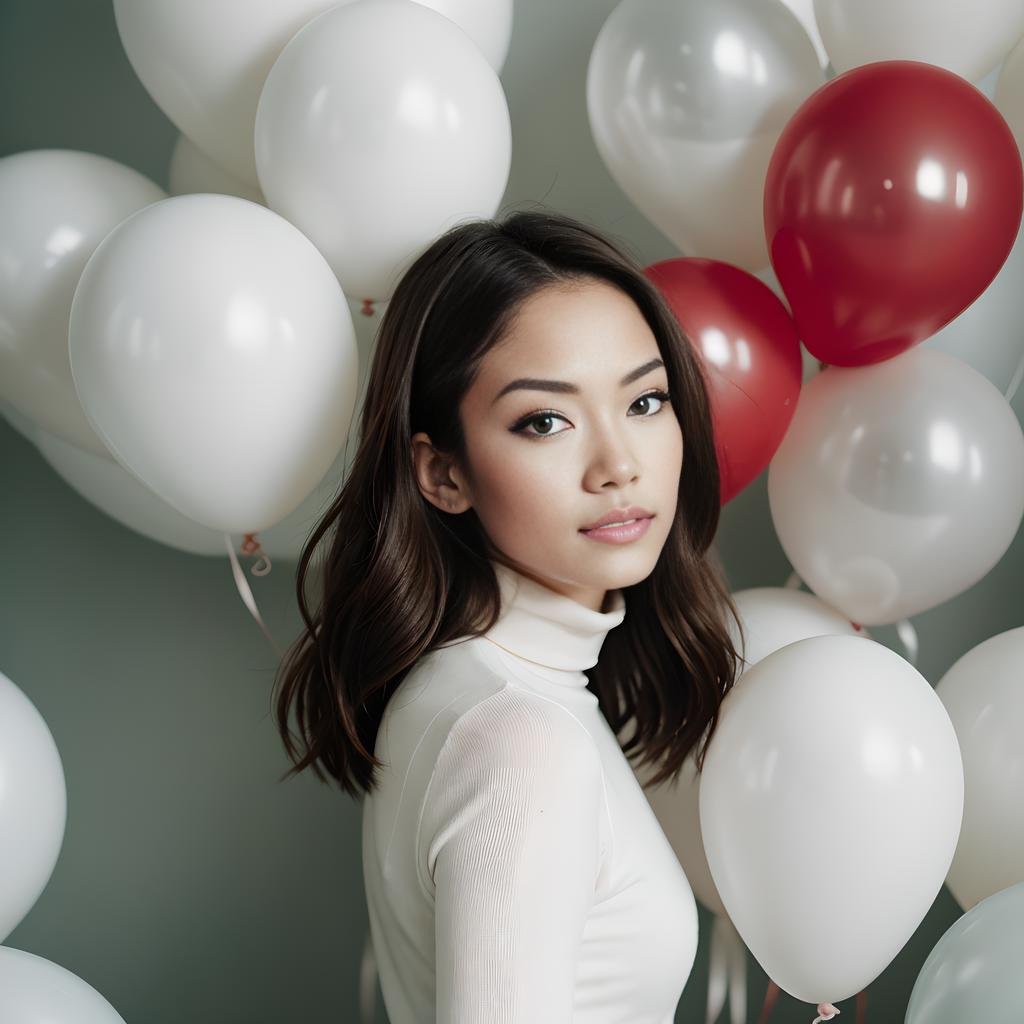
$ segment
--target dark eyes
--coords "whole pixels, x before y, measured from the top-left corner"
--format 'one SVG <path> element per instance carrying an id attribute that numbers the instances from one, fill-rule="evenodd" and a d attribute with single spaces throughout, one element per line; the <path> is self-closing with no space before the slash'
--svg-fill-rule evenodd
<path id="1" fill-rule="evenodd" d="M 564 417 L 552 410 L 540 410 L 520 419 L 510 430 L 514 433 L 520 433 L 529 438 L 536 439 L 556 435 L 549 432 L 536 433 L 525 429 L 535 422 L 556 419 L 566 419 Z M 632 405 L 652 399 L 657 399 L 660 404 L 654 412 L 640 418 L 652 418 L 662 412 L 671 400 L 670 394 L 661 390 L 653 390 L 638 397 Z"/>

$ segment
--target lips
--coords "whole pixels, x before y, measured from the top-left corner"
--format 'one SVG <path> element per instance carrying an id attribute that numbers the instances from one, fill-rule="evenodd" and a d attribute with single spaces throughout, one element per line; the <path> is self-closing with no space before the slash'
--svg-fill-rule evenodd
<path id="1" fill-rule="evenodd" d="M 633 519 L 651 518 L 654 514 L 647 509 L 637 506 L 630 506 L 626 508 L 614 508 L 597 520 L 581 528 L 582 531 L 587 531 L 615 523 L 621 523 Z"/>

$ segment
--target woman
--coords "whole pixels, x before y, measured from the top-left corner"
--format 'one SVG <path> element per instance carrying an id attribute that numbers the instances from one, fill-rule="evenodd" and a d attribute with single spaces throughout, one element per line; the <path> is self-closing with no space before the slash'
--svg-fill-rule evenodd
<path id="1" fill-rule="evenodd" d="M 308 766 L 352 795 L 363 794 L 363 865 L 372 936 L 386 1008 L 392 1024 L 514 1022 L 670 1024 L 697 948 L 697 910 L 688 882 L 644 795 L 627 754 L 655 767 L 649 786 L 675 776 L 703 736 L 709 741 L 737 666 L 724 615 L 738 616 L 709 550 L 719 519 L 719 482 L 707 394 L 698 359 L 657 289 L 616 245 L 579 221 L 549 212 L 516 212 L 503 219 L 462 223 L 439 238 L 412 263 L 395 290 L 380 325 L 363 412 L 358 451 L 341 491 L 307 541 L 298 569 L 298 598 L 307 627 L 281 668 L 276 720 L 296 773 Z M 311 617 L 304 601 L 304 578 L 314 550 L 326 536 L 319 607 Z M 635 734 L 622 746 L 616 735 L 629 723 Z M 301 736 L 287 729 L 292 705 Z"/>

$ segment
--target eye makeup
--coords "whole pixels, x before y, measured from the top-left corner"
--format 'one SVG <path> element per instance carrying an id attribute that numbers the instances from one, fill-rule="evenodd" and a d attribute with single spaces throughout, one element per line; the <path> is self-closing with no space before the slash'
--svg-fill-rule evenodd
<path id="1" fill-rule="evenodd" d="M 521 418 L 510 428 L 510 432 L 520 434 L 531 439 L 538 439 L 555 436 L 556 434 L 550 434 L 532 433 L 526 430 L 536 420 L 556 418 L 566 420 L 564 416 L 554 410 L 544 409 L 535 411 Z M 646 398 L 657 398 L 661 403 L 655 411 L 649 415 L 639 417 L 643 419 L 652 419 L 667 408 L 672 399 L 669 393 L 660 389 L 653 389 L 642 394 L 635 399 L 631 406 Z M 560 430 L 557 434 L 564 433 Z"/>

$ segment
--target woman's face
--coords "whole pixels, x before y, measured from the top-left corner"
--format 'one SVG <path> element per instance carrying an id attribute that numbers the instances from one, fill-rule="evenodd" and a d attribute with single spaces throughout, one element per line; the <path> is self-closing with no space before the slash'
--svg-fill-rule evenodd
<path id="1" fill-rule="evenodd" d="M 490 541 L 519 571 L 593 609 L 602 611 L 606 591 L 637 583 L 652 573 L 675 516 L 683 452 L 682 432 L 670 402 L 661 397 L 668 392 L 668 380 L 653 332 L 630 297 L 609 283 L 591 280 L 546 288 L 526 301 L 508 334 L 484 357 L 479 374 L 459 406 L 469 464 L 462 466 L 437 458 L 422 432 L 413 438 L 418 477 L 423 495 L 447 512 L 457 513 L 473 507 Z M 618 545 L 591 538 L 580 530 L 613 509 L 636 505 L 654 514 L 642 536 Z M 507 387 L 520 378 L 534 378 L 532 386 Z M 541 381 L 566 382 L 556 390 L 543 388 Z M 632 372 L 656 362 L 637 377 Z"/>

